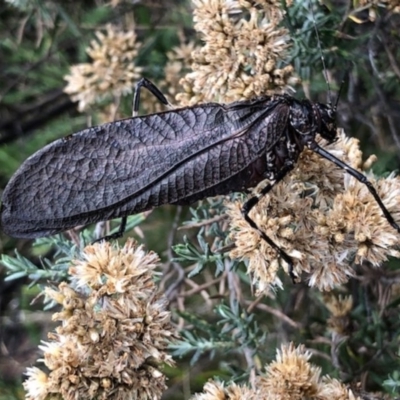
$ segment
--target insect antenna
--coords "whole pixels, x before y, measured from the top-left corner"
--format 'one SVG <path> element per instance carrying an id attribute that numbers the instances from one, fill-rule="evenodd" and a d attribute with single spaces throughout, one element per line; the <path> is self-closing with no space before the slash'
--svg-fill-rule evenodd
<path id="1" fill-rule="evenodd" d="M 333 109 L 336 111 L 340 96 L 342 92 L 342 91 L 345 81 L 344 76 L 343 78 L 340 85 L 337 96 Z"/>
<path id="2" fill-rule="evenodd" d="M 337 166 L 345 171 L 367 187 L 368 190 L 371 194 L 381 210 L 383 215 L 391 226 L 400 233 L 400 226 L 396 222 L 391 214 L 384 204 L 375 188 L 365 175 L 345 163 L 321 147 L 314 141 L 313 141 L 307 145 L 311 150 L 333 163 Z M 320 55 L 324 70 L 324 75 L 328 89 L 328 104 L 335 113 L 337 106 L 344 83 L 344 79 L 342 80 L 334 106 L 332 105 L 331 98 L 331 92 L 329 82 L 327 76 L 325 60 L 323 55 L 318 31 L 316 27 L 316 22 L 313 9 L 310 2 L 311 13 L 318 42 L 318 46 L 320 53 Z"/>
<path id="3" fill-rule="evenodd" d="M 327 71 L 325 60 L 322 50 L 320 38 L 319 33 L 317 28 L 315 16 L 311 0 L 310 2 L 310 9 L 313 22 L 314 29 L 316 34 L 318 48 L 323 68 L 323 75 L 325 79 L 326 85 L 327 83 L 328 97 L 328 103 L 331 107 L 332 105 L 332 101 L 330 84 L 329 81 Z M 336 110 L 337 100 L 333 109 Z"/>
<path id="4" fill-rule="evenodd" d="M 316 35 L 318 48 L 320 55 L 321 62 L 323 67 L 323 73 L 327 87 L 328 95 L 328 103 L 336 113 L 338 103 L 340 98 L 345 81 L 344 74 L 342 79 L 340 85 L 336 99 L 334 104 L 332 104 L 332 94 L 330 85 L 328 77 L 326 65 L 325 60 L 322 49 L 320 37 L 316 22 L 314 11 L 312 5 L 312 1 L 310 0 L 310 9 L 313 21 L 313 25 Z"/>

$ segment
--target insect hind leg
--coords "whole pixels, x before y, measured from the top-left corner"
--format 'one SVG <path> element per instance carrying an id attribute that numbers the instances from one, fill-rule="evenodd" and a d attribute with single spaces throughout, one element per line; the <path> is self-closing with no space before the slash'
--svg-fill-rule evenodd
<path id="1" fill-rule="evenodd" d="M 151 82 L 151 81 L 146 78 L 141 78 L 138 82 L 135 87 L 135 92 L 133 100 L 133 109 L 132 116 L 135 117 L 139 111 L 140 99 L 140 93 L 142 88 L 145 88 L 157 98 L 160 102 L 169 107 L 172 107 L 171 103 L 167 99 L 158 87 Z"/>
<path id="2" fill-rule="evenodd" d="M 344 170 L 348 173 L 366 186 L 374 198 L 376 202 L 379 206 L 383 214 L 391 226 L 395 229 L 400 233 L 400 229 L 399 225 L 395 222 L 393 217 L 387 209 L 383 203 L 380 197 L 371 182 L 367 179 L 365 175 L 358 171 L 354 169 L 319 146 L 316 142 L 311 142 L 308 146 L 311 150 L 328 160 L 332 162 L 339 167 Z"/>
<path id="3" fill-rule="evenodd" d="M 271 246 L 288 265 L 288 272 L 294 284 L 297 278 L 293 271 L 293 261 L 291 257 L 283 250 L 270 238 L 259 228 L 253 219 L 249 215 L 250 212 L 260 200 L 264 196 L 293 169 L 294 165 L 291 161 L 284 165 L 280 171 L 276 175 L 274 181 L 262 189 L 260 193 L 252 197 L 243 204 L 241 212 L 247 223 L 260 234 L 261 238 Z"/>

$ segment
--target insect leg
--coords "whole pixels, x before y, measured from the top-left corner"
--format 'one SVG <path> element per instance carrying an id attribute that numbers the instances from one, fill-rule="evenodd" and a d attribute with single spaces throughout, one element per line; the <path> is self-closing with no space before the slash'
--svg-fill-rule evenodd
<path id="1" fill-rule="evenodd" d="M 290 256 L 270 239 L 257 225 L 254 221 L 250 218 L 249 213 L 262 197 L 266 195 L 273 187 L 275 185 L 285 177 L 294 167 L 293 162 L 289 162 L 284 165 L 280 171 L 276 175 L 274 181 L 262 189 L 260 193 L 252 197 L 243 204 L 241 212 L 243 216 L 249 225 L 254 229 L 259 232 L 260 236 L 271 246 L 288 265 L 288 271 L 291 278 L 295 284 L 296 277 L 293 272 L 293 262 Z"/>
<path id="2" fill-rule="evenodd" d="M 93 243 L 104 241 L 107 241 L 117 239 L 123 236 L 124 233 L 126 228 L 127 218 L 128 217 L 122 217 L 121 220 L 120 226 L 117 232 L 114 233 L 100 238 L 93 241 Z"/>
<path id="3" fill-rule="evenodd" d="M 394 219 L 390 213 L 384 205 L 376 190 L 370 181 L 366 177 L 366 176 L 351 167 L 322 148 L 314 141 L 307 146 L 312 150 L 326 159 L 334 163 L 334 164 L 348 172 L 351 176 L 355 177 L 358 181 L 366 185 L 368 189 L 381 209 L 385 217 L 390 224 L 393 228 L 400 232 L 400 228 L 398 224 L 394 220 Z"/>
<path id="4" fill-rule="evenodd" d="M 167 106 L 171 106 L 171 105 L 166 98 L 158 88 L 149 80 L 145 78 L 141 78 L 135 87 L 135 92 L 133 100 L 133 116 L 136 116 L 138 112 L 140 103 L 140 92 L 143 87 L 147 89 L 162 103 Z M 108 235 L 95 241 L 96 242 L 104 240 L 109 240 L 116 239 L 122 236 L 125 230 L 127 221 L 127 217 L 123 217 L 118 231 L 114 234 Z"/>
<path id="5" fill-rule="evenodd" d="M 140 91 L 142 87 L 146 88 L 148 90 L 162 103 L 167 106 L 172 107 L 168 100 L 166 98 L 160 90 L 149 80 L 145 78 L 141 78 L 135 87 L 135 92 L 133 100 L 133 110 L 132 117 L 136 116 L 139 110 L 140 98 Z"/>

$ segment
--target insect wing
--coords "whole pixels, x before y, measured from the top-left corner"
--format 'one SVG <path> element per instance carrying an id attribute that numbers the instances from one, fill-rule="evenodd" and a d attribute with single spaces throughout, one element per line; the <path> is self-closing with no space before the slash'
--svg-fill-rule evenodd
<path id="1" fill-rule="evenodd" d="M 75 226 L 128 215 L 167 203 L 173 203 L 217 185 L 241 171 L 264 154 L 272 135 L 270 131 L 275 127 L 268 123 L 269 117 L 281 107 L 281 113 L 286 110 L 281 101 L 266 98 L 257 102 L 243 102 L 225 106 L 213 103 L 118 121 L 87 129 L 51 143 L 27 159 L 11 179 L 4 192 L 2 202 L 2 228 L 9 235 L 19 237 L 39 237 L 65 230 Z M 282 119 L 288 118 L 282 113 Z"/>

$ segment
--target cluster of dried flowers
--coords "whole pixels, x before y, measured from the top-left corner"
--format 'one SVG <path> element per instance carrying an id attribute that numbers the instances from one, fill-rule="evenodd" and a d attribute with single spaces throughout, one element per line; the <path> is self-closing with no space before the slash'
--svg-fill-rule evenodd
<path id="1" fill-rule="evenodd" d="M 292 343 L 288 345 L 282 345 L 281 350 L 277 350 L 277 355 L 276 360 L 265 366 L 265 371 L 256 377 L 256 381 L 252 388 L 245 386 L 240 386 L 233 383 L 227 386 L 222 383 L 211 381 L 205 385 L 203 393 L 194 395 L 191 400 L 217 400 L 221 399 L 232 400 L 284 400 L 288 399 L 293 400 L 300 400 L 304 399 L 315 400 L 354 400 L 362 398 L 355 395 L 352 390 L 348 388 L 339 381 L 328 376 L 321 376 L 321 369 L 308 362 L 312 354 L 301 345 L 296 348 Z"/>
<path id="2" fill-rule="evenodd" d="M 68 83 L 64 90 L 70 96 L 73 101 L 79 101 L 78 110 L 83 111 L 103 99 L 111 97 L 117 99 L 122 96 L 132 92 L 135 84 L 140 78 L 142 69 L 136 66 L 135 63 L 140 45 L 137 41 L 136 33 L 133 26 L 126 31 L 122 31 L 118 28 L 112 25 L 107 25 L 105 32 L 99 31 L 96 32 L 97 40 L 91 41 L 91 47 L 87 48 L 87 54 L 91 57 L 92 62 L 75 65 L 71 67 L 70 74 L 65 77 Z"/>
<path id="3" fill-rule="evenodd" d="M 200 35 L 204 45 L 192 51 L 192 72 L 188 73 L 181 82 L 185 92 L 177 95 L 176 99 L 183 105 L 191 105 L 207 101 L 229 102 L 275 92 L 279 89 L 288 89 L 296 80 L 293 76 L 293 66 L 280 67 L 280 63 L 285 57 L 289 44 L 288 30 L 279 26 L 285 14 L 280 0 L 260 1 L 251 2 L 244 0 L 193 0 L 194 10 L 194 28 Z"/>
<path id="4" fill-rule="evenodd" d="M 43 361 L 49 372 L 47 373 L 36 367 L 28 368 L 28 379 L 23 383 L 29 400 L 42 400 L 50 398 L 79 399 L 95 398 L 100 399 L 159 399 L 166 387 L 164 374 L 159 369 L 162 364 L 173 365 L 172 357 L 165 351 L 170 340 L 176 335 L 170 321 L 170 312 L 166 311 L 167 299 L 158 292 L 152 276 L 159 260 L 156 254 L 146 252 L 129 239 L 123 248 L 104 243 L 89 246 L 84 249 L 82 260 L 75 261 L 70 270 L 74 284 L 74 288 L 66 283 L 61 283 L 57 290 L 47 288 L 44 293 L 51 299 L 62 305 L 62 311 L 54 314 L 53 319 L 61 322 L 54 333 L 49 334 L 50 342 L 44 342 L 40 349 L 45 353 Z"/>
<path id="5" fill-rule="evenodd" d="M 353 264 L 369 263 L 374 267 L 378 267 L 390 256 L 399 257 L 400 238 L 398 232 L 391 227 L 365 185 L 361 183 L 338 167 L 309 150 L 304 150 L 294 170 L 266 196 L 260 202 L 251 213 L 251 217 L 260 228 L 264 232 L 294 260 L 294 273 L 300 278 L 304 272 L 310 284 L 322 290 L 329 290 L 348 281 L 349 277 L 354 275 Z M 227 204 L 232 223 L 231 237 L 236 246 L 231 253 L 232 257 L 246 260 L 256 288 L 261 292 L 268 289 L 270 285 L 283 285 L 277 274 L 281 261 L 274 250 L 244 221 L 241 212 L 241 201 Z M 346 137 L 341 131 L 338 141 L 325 147 L 328 151 L 354 168 L 359 169 L 369 167 L 375 158 L 371 157 L 363 164 L 358 140 Z M 400 221 L 400 210 L 398 206 L 398 199 L 400 195 L 400 179 L 391 175 L 384 179 L 377 180 L 372 173 L 368 173 L 368 178 L 376 188 L 385 205 L 396 220 Z"/>

